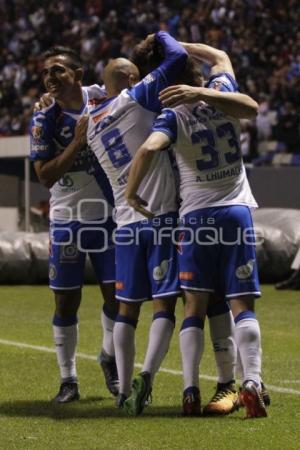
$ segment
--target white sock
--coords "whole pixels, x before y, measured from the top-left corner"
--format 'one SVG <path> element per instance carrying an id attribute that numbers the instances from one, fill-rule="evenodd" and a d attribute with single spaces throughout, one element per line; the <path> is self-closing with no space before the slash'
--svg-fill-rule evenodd
<path id="1" fill-rule="evenodd" d="M 103 333 L 102 349 L 104 350 L 107 355 L 114 357 L 115 355 L 113 339 L 113 330 L 115 322 L 114 320 L 108 317 L 104 311 L 102 311 L 101 318 Z"/>
<path id="2" fill-rule="evenodd" d="M 123 322 L 116 320 L 113 331 L 113 336 L 115 351 L 116 363 L 118 372 L 119 382 L 119 392 L 126 395 L 124 396 L 129 396 L 131 389 L 131 385 L 134 367 L 135 347 L 135 327 L 131 324 Z"/>
<path id="3" fill-rule="evenodd" d="M 62 381 L 77 381 L 77 376 L 75 355 L 78 337 L 78 326 L 79 325 L 75 324 L 70 326 L 59 326 L 53 325 L 53 332 L 56 349 L 56 353 Z"/>
<path id="4" fill-rule="evenodd" d="M 235 373 L 236 371 L 236 376 L 241 379 L 243 379 L 243 369 L 241 360 L 239 351 L 237 349 L 237 358 L 236 369 Z"/>
<path id="5" fill-rule="evenodd" d="M 184 383 L 184 389 L 192 386 L 199 387 L 199 367 L 204 348 L 204 334 L 203 329 L 199 327 L 194 326 L 183 328 L 180 332 L 180 348 L 181 352 L 183 373 Z"/>
<path id="6" fill-rule="evenodd" d="M 234 323 L 230 311 L 209 318 L 210 335 L 213 346 L 218 376 L 218 383 L 227 383 L 234 379 L 234 372 L 236 361 L 236 346 L 234 338 Z"/>
<path id="7" fill-rule="evenodd" d="M 170 342 L 173 334 L 174 328 L 174 322 L 168 318 L 162 317 L 158 317 L 153 320 L 150 330 L 149 336 L 149 340 L 146 354 L 142 369 L 142 372 L 146 371 L 150 373 L 152 381 L 162 362 L 164 358 L 168 351 Z"/>
<path id="8" fill-rule="evenodd" d="M 239 319 L 240 314 L 235 320 L 235 338 L 238 349 L 239 352 L 243 370 L 243 382 L 247 380 L 252 380 L 260 385 L 261 361 L 261 341 L 259 324 L 252 312 L 252 317 L 243 318 Z"/>

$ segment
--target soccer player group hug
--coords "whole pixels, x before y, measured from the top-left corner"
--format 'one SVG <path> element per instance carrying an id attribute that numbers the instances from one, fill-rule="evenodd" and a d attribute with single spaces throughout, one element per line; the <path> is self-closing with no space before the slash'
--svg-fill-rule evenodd
<path id="1" fill-rule="evenodd" d="M 260 297 L 251 209 L 257 207 L 247 180 L 239 143 L 239 119 L 254 117 L 258 106 L 253 99 L 239 92 L 230 60 L 224 52 L 203 44 L 179 43 L 166 32 L 161 31 L 148 37 L 135 47 L 131 60 L 120 58 L 110 60 L 103 72 L 103 85 L 82 86 L 83 68 L 79 56 L 70 48 L 54 47 L 45 54 L 43 80 L 47 92 L 36 106 L 31 125 L 31 155 L 39 180 L 50 189 L 50 246 L 49 277 L 55 300 L 53 330 L 61 381 L 60 389 L 54 401 L 64 403 L 79 399 L 78 383 L 75 358 L 78 332 L 77 313 L 80 305 L 86 254 L 89 254 L 104 300 L 102 315 L 103 339 L 99 360 L 109 391 L 118 398 L 116 404 L 130 415 L 141 414 L 151 393 L 155 376 L 168 350 L 175 326 L 175 308 L 178 295 L 183 297 L 184 315 L 179 337 L 184 384 L 183 397 L 183 414 L 188 416 L 207 415 L 226 415 L 245 405 L 246 417 L 265 417 L 270 399 L 261 378 L 261 341 L 259 324 L 254 311 L 255 298 Z M 199 369 L 204 348 L 204 324 L 207 317 L 219 377 L 216 392 L 208 404 L 202 408 L 199 387 Z M 133 379 L 136 328 L 142 303 L 152 299 L 153 315 L 142 372 Z M 237 370 L 243 382 L 239 394 L 234 383 Z M 203 64 L 209 65 L 210 74 L 205 83 L 201 70 Z"/>

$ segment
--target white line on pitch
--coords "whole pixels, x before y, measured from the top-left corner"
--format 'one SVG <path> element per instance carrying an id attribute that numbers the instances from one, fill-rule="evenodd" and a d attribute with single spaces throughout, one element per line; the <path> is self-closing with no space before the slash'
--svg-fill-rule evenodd
<path id="1" fill-rule="evenodd" d="M 8 340 L 0 339 L 0 344 L 5 345 L 13 346 L 19 348 L 30 349 L 50 353 L 55 353 L 55 349 L 43 346 L 39 346 L 20 342 L 12 341 Z M 293 394 L 300 395 L 300 391 L 293 389 L 281 387 L 276 386 L 267 384 L 268 390 L 276 392 L 286 394 Z M 164 368 L 160 368 L 160 372 L 166 373 L 179 376 L 182 376 L 182 371 Z M 95 356 L 79 352 L 75 355 L 80 358 L 88 360 L 96 360 Z M 211 381 L 216 381 L 217 377 L 201 374 L 200 378 Z M 136 362 L 135 367 L 140 368 L 142 367 L 142 364 Z"/>

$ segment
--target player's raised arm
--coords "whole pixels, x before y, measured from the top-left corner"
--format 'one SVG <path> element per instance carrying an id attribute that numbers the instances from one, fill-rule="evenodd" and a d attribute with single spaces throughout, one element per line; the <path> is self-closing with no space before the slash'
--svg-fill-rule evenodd
<path id="1" fill-rule="evenodd" d="M 214 89 L 202 87 L 197 87 L 185 85 L 173 85 L 160 92 L 159 98 L 164 107 L 173 108 L 182 104 L 195 103 L 202 101 L 231 116 L 237 118 L 245 118 L 250 119 L 256 116 L 258 111 L 258 103 L 248 95 L 236 92 L 221 92 Z"/>
<path id="2" fill-rule="evenodd" d="M 211 74 L 213 75 L 217 73 L 224 72 L 229 73 L 234 79 L 235 77 L 232 65 L 229 57 L 226 52 L 223 51 L 202 43 L 181 43 L 191 56 L 203 62 L 205 62 L 211 65 Z"/>
<path id="3" fill-rule="evenodd" d="M 162 150 L 170 145 L 171 141 L 170 137 L 166 134 L 159 131 L 154 131 L 142 145 L 138 150 L 132 162 L 125 194 L 125 196 L 130 206 L 150 219 L 155 216 L 148 210 L 144 208 L 147 204 L 146 200 L 140 198 L 137 193 L 139 187 L 151 166 L 152 160 L 155 152 Z"/>
<path id="4" fill-rule="evenodd" d="M 142 74 L 145 66 L 150 73 L 139 83 L 130 90 L 130 94 L 140 105 L 149 110 L 158 113 L 161 111 L 162 107 L 158 97 L 160 91 L 174 82 L 180 73 L 184 70 L 188 55 L 183 46 L 167 33 L 163 31 L 159 32 L 147 39 L 137 47 L 133 61 L 137 66 Z"/>

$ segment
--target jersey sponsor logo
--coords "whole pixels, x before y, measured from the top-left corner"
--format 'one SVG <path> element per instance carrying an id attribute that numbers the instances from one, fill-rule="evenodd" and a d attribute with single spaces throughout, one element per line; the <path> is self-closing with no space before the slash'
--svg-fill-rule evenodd
<path id="1" fill-rule="evenodd" d="M 60 250 L 60 263 L 70 263 L 77 262 L 79 254 L 78 249 L 75 243 L 71 243 L 73 244 L 65 245 L 61 245 Z"/>
<path id="2" fill-rule="evenodd" d="M 60 136 L 61 136 L 67 139 L 73 137 L 73 134 L 71 130 L 70 126 L 64 126 L 60 132 Z"/>
<path id="3" fill-rule="evenodd" d="M 124 288 L 124 283 L 120 281 L 117 281 L 115 284 L 115 288 L 118 290 L 123 290 Z"/>
<path id="4" fill-rule="evenodd" d="M 38 144 L 33 144 L 31 148 L 32 151 L 35 152 L 43 152 L 48 150 L 48 145 Z"/>
<path id="5" fill-rule="evenodd" d="M 55 280 L 57 276 L 57 272 L 56 268 L 54 264 L 50 264 L 49 267 L 49 278 L 51 281 Z"/>
<path id="6" fill-rule="evenodd" d="M 192 281 L 194 278 L 194 273 L 192 272 L 179 272 L 179 279 L 181 280 L 188 281 Z"/>
<path id="7" fill-rule="evenodd" d="M 172 258 L 169 260 L 163 260 L 159 266 L 154 267 L 153 272 L 153 279 L 158 282 L 162 281 L 166 276 L 169 268 L 169 264 L 172 259 Z"/>
<path id="8" fill-rule="evenodd" d="M 42 137 L 43 131 L 42 127 L 40 126 L 35 126 L 37 125 L 33 126 L 31 130 L 32 134 L 32 136 L 36 139 L 40 139 Z"/>
<path id="9" fill-rule="evenodd" d="M 149 84 L 153 82 L 154 80 L 155 82 L 155 76 L 151 73 L 149 74 L 143 79 L 143 83 L 145 84 Z"/>
<path id="10" fill-rule="evenodd" d="M 73 187 L 74 183 L 74 182 L 70 175 L 64 175 L 58 182 L 59 185 L 63 187 Z"/>
<path id="11" fill-rule="evenodd" d="M 97 123 L 101 120 L 108 115 L 108 111 L 105 111 L 97 115 L 92 117 L 93 122 L 96 123 Z"/>
<path id="12" fill-rule="evenodd" d="M 248 278 L 252 275 L 254 267 L 255 261 L 254 259 L 250 259 L 245 265 L 240 266 L 236 269 L 235 273 L 238 279 L 243 280 Z"/>

